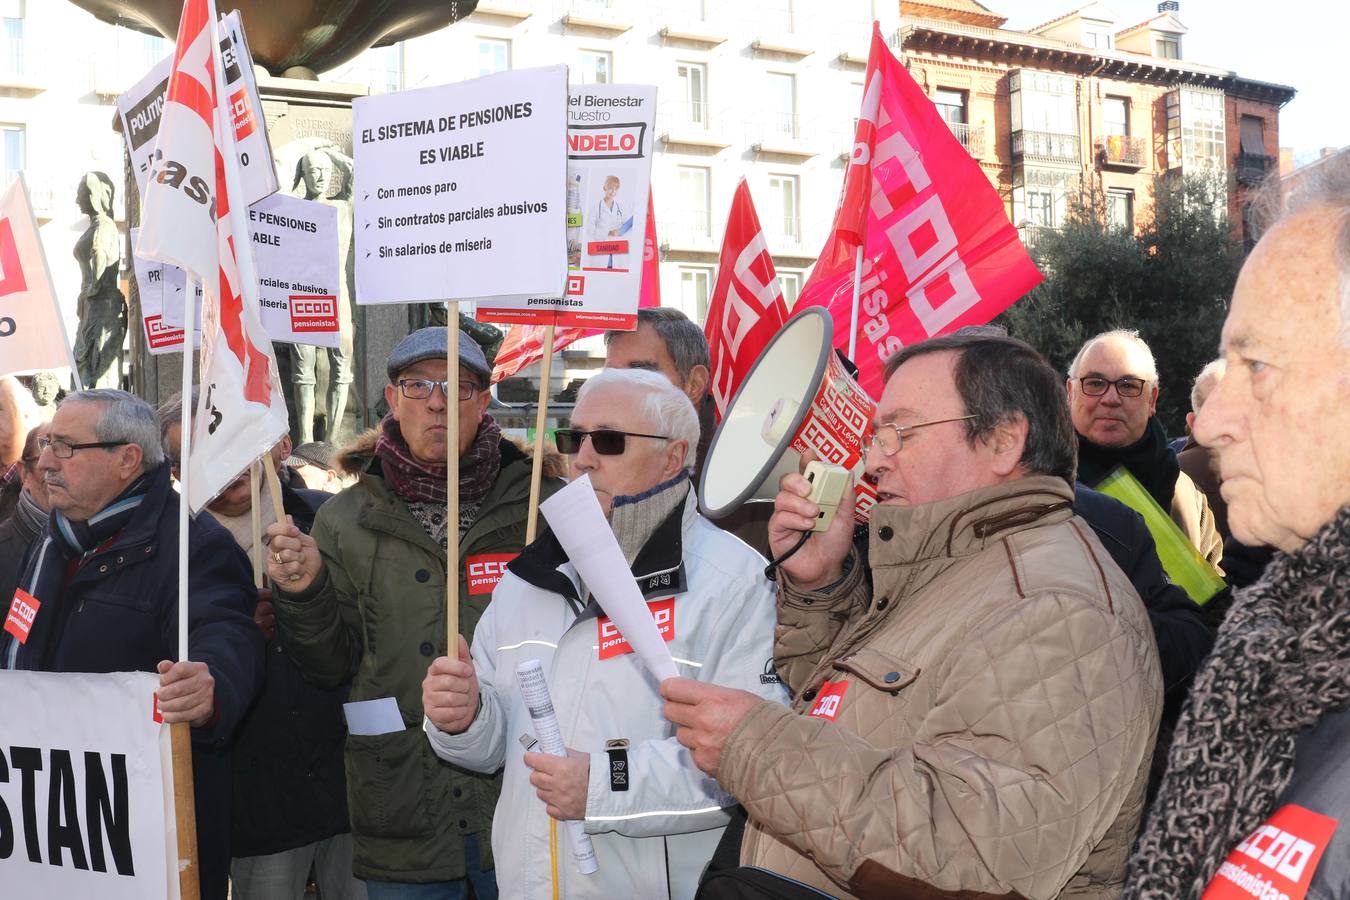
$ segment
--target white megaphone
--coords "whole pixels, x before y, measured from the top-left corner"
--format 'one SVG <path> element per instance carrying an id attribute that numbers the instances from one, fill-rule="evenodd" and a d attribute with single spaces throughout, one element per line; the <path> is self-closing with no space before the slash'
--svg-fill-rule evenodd
<path id="1" fill-rule="evenodd" d="M 863 479 L 864 439 L 871 435 L 876 404 L 851 377 L 833 349 L 831 316 L 821 307 L 809 307 L 793 316 L 760 355 L 735 395 L 713 437 L 701 473 L 698 497 L 701 511 L 713 520 L 729 515 L 748 501 L 771 501 L 778 494 L 780 477 L 789 472 L 799 472 L 802 451 L 812 450 L 821 462 L 852 471 L 856 496 L 855 519 L 865 523 L 876 500 L 875 489 Z"/>

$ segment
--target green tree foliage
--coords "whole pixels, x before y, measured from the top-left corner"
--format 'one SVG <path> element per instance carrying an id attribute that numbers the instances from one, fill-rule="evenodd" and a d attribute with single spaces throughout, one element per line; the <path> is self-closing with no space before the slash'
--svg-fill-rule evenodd
<path id="1" fill-rule="evenodd" d="M 1245 250 L 1232 235 L 1227 211 L 1227 186 L 1224 180 L 1198 175 L 1180 177 L 1159 176 L 1152 186 L 1154 217 L 1135 234 L 1108 225 L 1103 197 L 1087 197 L 1073 204 L 1063 228 L 1038 234 L 1029 248 L 1047 279 L 1002 315 L 996 322 L 1042 351 L 1058 370 L 1065 372 L 1081 344 L 1096 333 L 1116 328 L 1136 329 L 1157 357 L 1161 387 L 1157 413 L 1170 436 L 1182 435 L 1192 381 L 1201 368 L 1217 354 L 1220 331 Z"/>

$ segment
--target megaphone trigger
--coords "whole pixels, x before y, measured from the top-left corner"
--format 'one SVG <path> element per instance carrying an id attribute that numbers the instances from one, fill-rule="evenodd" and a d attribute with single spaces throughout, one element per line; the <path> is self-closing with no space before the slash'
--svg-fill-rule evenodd
<path id="1" fill-rule="evenodd" d="M 804 476 L 813 487 L 809 500 L 817 505 L 820 509 L 811 530 L 816 533 L 827 531 L 844 496 L 845 492 L 850 486 L 851 476 L 849 471 L 840 466 L 832 465 L 818 461 L 812 461 L 806 467 Z"/>

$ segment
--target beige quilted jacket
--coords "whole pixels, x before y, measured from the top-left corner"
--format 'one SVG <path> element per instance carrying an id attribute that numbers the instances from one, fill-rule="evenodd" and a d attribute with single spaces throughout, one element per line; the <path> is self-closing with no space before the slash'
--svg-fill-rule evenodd
<path id="1" fill-rule="evenodd" d="M 1038 475 L 915 508 L 875 507 L 870 526 L 871 588 L 856 563 L 842 582 L 827 593 L 800 592 L 787 582 L 780 597 L 774 658 L 795 699 L 791 709 L 766 702 L 751 711 L 724 744 L 718 778 L 749 812 L 741 862 L 770 869 L 837 895 L 865 897 L 1117 897 L 1129 848 L 1136 833 L 1161 706 L 1161 677 L 1152 630 L 1139 597 L 1083 520 L 1071 516 L 1072 489 L 1062 480 Z"/>

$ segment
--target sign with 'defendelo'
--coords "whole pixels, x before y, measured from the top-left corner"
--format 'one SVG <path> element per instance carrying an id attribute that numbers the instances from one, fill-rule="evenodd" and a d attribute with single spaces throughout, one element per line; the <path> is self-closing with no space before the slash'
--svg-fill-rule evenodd
<path id="1" fill-rule="evenodd" d="M 0 895 L 16 898 L 98 897 L 102 900 L 138 900 L 179 897 L 172 802 L 169 729 L 154 719 L 154 695 L 160 679 L 149 673 L 65 674 L 7 671 L 0 694 L 0 721 L 4 722 L 0 750 L 0 804 Z"/>

